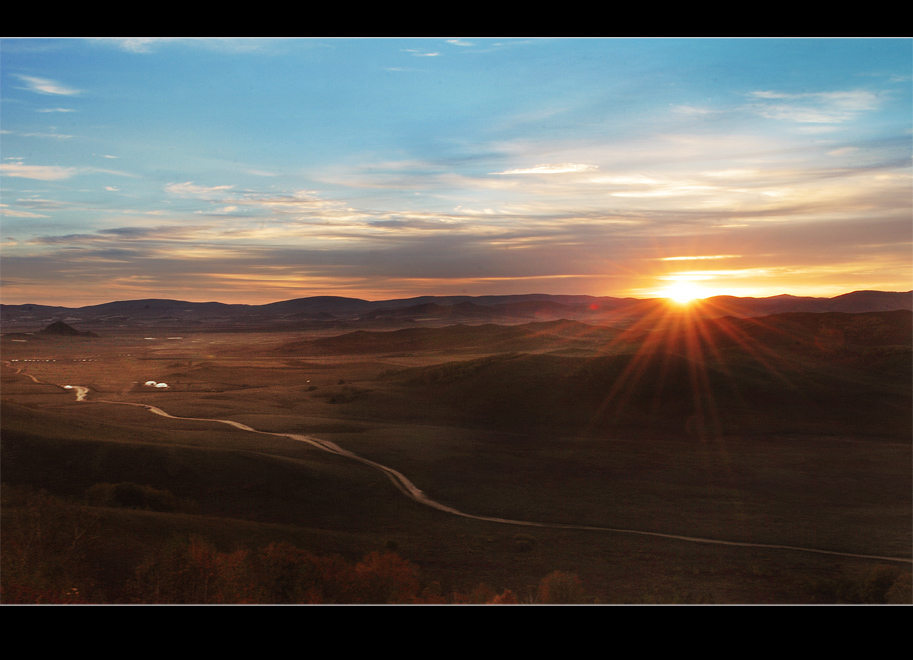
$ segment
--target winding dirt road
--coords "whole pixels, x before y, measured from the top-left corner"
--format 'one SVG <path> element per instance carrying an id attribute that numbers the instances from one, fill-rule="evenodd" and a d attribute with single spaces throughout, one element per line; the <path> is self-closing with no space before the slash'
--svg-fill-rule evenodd
<path id="1" fill-rule="evenodd" d="M 171 419 L 221 423 L 248 432 L 288 438 L 309 444 L 321 450 L 359 462 L 383 472 L 402 493 L 416 502 L 454 515 L 477 520 L 520 526 L 557 529 L 582 530 L 648 536 L 695 543 L 792 551 L 894 562 L 913 563 L 913 559 L 859 554 L 796 546 L 731 541 L 645 531 L 584 525 L 534 522 L 468 514 L 430 499 L 401 473 L 391 468 L 360 456 L 339 446 L 335 443 L 308 435 L 262 431 L 232 420 L 175 416 L 157 407 L 147 404 L 99 399 L 93 399 L 94 402 L 142 407 L 154 414 Z M 87 398 L 89 387 L 75 386 L 63 386 L 76 391 L 78 402 L 90 402 Z M 37 383 L 42 382 L 18 368 L 16 373 L 23 373 Z"/>

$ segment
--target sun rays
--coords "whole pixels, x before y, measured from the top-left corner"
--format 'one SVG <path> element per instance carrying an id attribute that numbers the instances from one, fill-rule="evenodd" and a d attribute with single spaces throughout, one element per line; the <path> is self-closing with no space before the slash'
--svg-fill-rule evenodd
<path id="1" fill-rule="evenodd" d="M 793 350 L 808 339 L 801 333 L 780 323 L 756 319 L 741 319 L 728 298 L 708 297 L 708 291 L 689 282 L 677 282 L 665 289 L 666 300 L 656 300 L 652 310 L 634 322 L 603 348 L 602 353 L 619 358 L 614 368 L 618 371 L 591 420 L 592 425 L 615 423 L 663 432 L 681 432 L 690 437 L 716 445 L 725 444 L 726 428 L 734 415 L 756 413 L 760 404 L 755 395 L 771 387 L 785 396 L 788 391 L 798 400 L 803 398 L 800 387 L 793 380 L 792 357 L 781 349 L 785 346 Z M 675 429 L 668 425 L 675 420 L 686 420 L 685 426 Z"/>
<path id="2" fill-rule="evenodd" d="M 698 285 L 688 281 L 679 281 L 667 287 L 664 291 L 665 296 L 680 305 L 685 305 L 697 299 L 707 297 L 709 294 L 707 290 Z"/>

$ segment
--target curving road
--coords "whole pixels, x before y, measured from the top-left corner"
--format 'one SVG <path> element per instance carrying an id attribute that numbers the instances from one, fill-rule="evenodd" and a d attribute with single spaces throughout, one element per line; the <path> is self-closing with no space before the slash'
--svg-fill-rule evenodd
<path id="1" fill-rule="evenodd" d="M 67 385 L 63 387 L 66 389 L 71 389 L 75 390 L 76 394 L 76 401 L 78 402 L 85 401 L 90 389 L 84 386 L 73 386 Z"/>
<path id="2" fill-rule="evenodd" d="M 141 407 L 154 414 L 173 419 L 221 423 L 243 431 L 288 438 L 309 444 L 323 451 L 348 458 L 372 467 L 384 473 L 401 492 L 415 502 L 455 515 L 471 519 L 520 526 L 558 529 L 581 530 L 641 535 L 696 543 L 793 551 L 894 562 L 913 563 L 913 559 L 859 554 L 796 546 L 731 541 L 628 529 L 583 525 L 533 522 L 469 514 L 430 499 L 400 472 L 347 450 L 330 441 L 308 435 L 262 431 L 232 420 L 175 416 L 157 407 L 147 404 L 99 399 L 94 402 Z M 86 402 L 89 388 L 82 386 L 63 386 L 76 391 L 77 401 Z M 36 383 L 42 382 L 26 373 Z M 22 373 L 22 369 L 17 369 L 17 373 Z"/>

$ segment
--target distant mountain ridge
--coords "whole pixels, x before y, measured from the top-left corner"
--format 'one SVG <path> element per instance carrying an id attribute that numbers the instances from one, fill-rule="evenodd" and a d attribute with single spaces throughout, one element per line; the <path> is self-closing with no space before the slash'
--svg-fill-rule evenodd
<path id="1" fill-rule="evenodd" d="M 258 305 L 155 299 L 119 301 L 73 308 L 32 304 L 0 305 L 0 319 L 5 331 L 30 329 L 34 331 L 56 321 L 98 328 L 147 328 L 252 329 L 256 328 L 289 329 L 318 326 L 342 328 L 407 326 L 411 324 L 499 323 L 510 324 L 567 319 L 601 325 L 612 325 L 669 310 L 668 301 L 660 298 L 646 299 L 577 295 L 526 294 L 521 295 L 453 296 L 430 296 L 376 301 L 334 296 L 314 296 Z M 913 310 L 913 292 L 855 291 L 831 298 L 804 297 L 785 294 L 764 298 L 716 296 L 693 302 L 687 312 L 706 318 L 729 316 L 751 317 L 790 312 L 841 312 L 854 313 L 880 311 Z"/>

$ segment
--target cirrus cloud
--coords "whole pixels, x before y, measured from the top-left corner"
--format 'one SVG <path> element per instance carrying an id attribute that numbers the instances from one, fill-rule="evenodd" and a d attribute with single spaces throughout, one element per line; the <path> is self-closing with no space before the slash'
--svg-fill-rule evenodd
<path id="1" fill-rule="evenodd" d="M 4 176 L 16 177 L 48 181 L 54 181 L 67 179 L 73 176 L 78 172 L 78 168 L 70 167 L 25 165 L 20 163 L 10 163 L 6 164 L 0 164 L 0 173 Z"/>
<path id="2" fill-rule="evenodd" d="M 513 169 L 494 173 L 500 175 L 531 174 L 552 174 L 579 173 L 597 170 L 598 166 L 589 164 L 573 163 L 558 163 L 556 164 L 541 164 L 533 167 Z"/>
<path id="3" fill-rule="evenodd" d="M 27 85 L 26 89 L 38 93 L 52 95 L 78 95 L 80 91 L 66 86 L 52 80 L 38 77 L 22 75 L 16 75 Z"/>
<path id="4" fill-rule="evenodd" d="M 854 119 L 863 112 L 875 109 L 878 104 L 877 95 L 865 90 L 854 90 L 837 92 L 821 92 L 794 94 L 769 91 L 753 91 L 749 96 L 755 100 L 755 107 L 758 113 L 767 118 L 785 120 L 801 123 L 828 124 L 841 123 Z"/>

